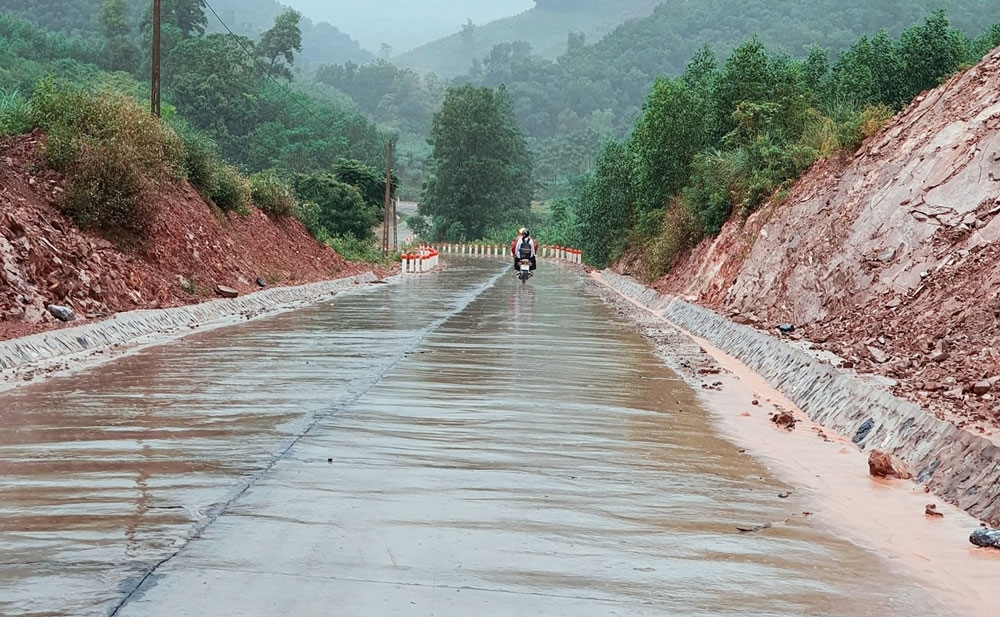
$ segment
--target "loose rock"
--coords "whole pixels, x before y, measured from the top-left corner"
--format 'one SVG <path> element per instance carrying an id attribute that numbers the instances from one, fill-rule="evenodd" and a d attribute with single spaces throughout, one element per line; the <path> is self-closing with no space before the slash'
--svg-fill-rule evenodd
<path id="1" fill-rule="evenodd" d="M 984 380 L 973 384 L 972 391 L 977 395 L 982 396 L 988 394 L 992 388 L 992 383 L 988 380 Z"/>
<path id="2" fill-rule="evenodd" d="M 70 322 L 78 319 L 75 313 L 71 308 L 55 305 L 49 305 L 47 308 L 48 312 L 54 317 L 60 321 L 65 322 Z"/>
<path id="3" fill-rule="evenodd" d="M 786 411 L 782 411 L 771 418 L 772 422 L 782 428 L 789 430 L 793 430 L 798 422 L 791 413 Z"/>
<path id="4" fill-rule="evenodd" d="M 875 347 L 868 347 L 867 349 L 873 361 L 879 364 L 884 364 L 890 360 L 889 356 L 883 351 Z"/>
<path id="5" fill-rule="evenodd" d="M 888 478 L 911 479 L 912 475 L 906 468 L 904 464 L 896 460 L 892 455 L 875 450 L 870 454 L 868 463 L 870 475 L 876 478 Z"/>
<path id="6" fill-rule="evenodd" d="M 925 508 L 925 515 L 932 517 L 937 517 L 939 518 L 944 516 L 944 514 L 938 511 L 936 504 L 928 504 Z"/>
<path id="7" fill-rule="evenodd" d="M 1000 549 L 1000 530 L 995 530 L 980 528 L 973 532 L 970 537 L 970 542 L 977 546 L 985 548 L 993 548 Z"/>
<path id="8" fill-rule="evenodd" d="M 239 296 L 239 292 L 232 288 L 220 285 L 217 285 L 215 289 L 216 293 L 221 296 L 225 298 L 236 298 Z"/>

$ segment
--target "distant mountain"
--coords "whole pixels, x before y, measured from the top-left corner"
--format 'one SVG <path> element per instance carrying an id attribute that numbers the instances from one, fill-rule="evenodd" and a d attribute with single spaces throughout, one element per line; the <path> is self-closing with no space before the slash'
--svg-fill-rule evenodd
<path id="1" fill-rule="evenodd" d="M 424 72 L 432 72 L 445 77 L 453 77 L 468 72 L 474 59 L 483 59 L 496 44 L 523 41 L 529 43 L 533 52 L 545 58 L 553 59 L 567 51 L 569 33 L 582 33 L 586 41 L 597 41 L 628 20 L 649 16 L 662 0 L 536 0 L 536 7 L 516 15 L 471 28 L 465 27 L 453 34 L 393 58 L 394 64 Z"/>
<path id="2" fill-rule="evenodd" d="M 346 62 L 365 63 L 375 58 L 370 51 L 363 49 L 360 43 L 334 25 L 323 21 L 314 21 L 309 13 L 304 13 L 301 25 L 303 40 L 303 50 L 297 61 L 298 66 L 306 68 L 322 64 L 338 64 Z M 263 32 L 272 26 L 274 18 L 285 8 L 285 3 L 280 3 L 276 0 L 212 0 L 212 5 L 226 24 L 236 32 L 256 39 Z M 210 31 L 221 31 L 222 27 L 214 16 L 209 12 L 208 21 Z"/>
<path id="3" fill-rule="evenodd" d="M 399 54 L 439 38 L 455 32 L 470 19 L 478 24 L 517 14 L 534 6 L 534 0 L 382 0 L 378 2 L 351 0 L 281 0 L 287 4 L 314 18 L 328 21 L 342 30 L 349 32 L 367 48 L 378 53 L 384 43 Z"/>

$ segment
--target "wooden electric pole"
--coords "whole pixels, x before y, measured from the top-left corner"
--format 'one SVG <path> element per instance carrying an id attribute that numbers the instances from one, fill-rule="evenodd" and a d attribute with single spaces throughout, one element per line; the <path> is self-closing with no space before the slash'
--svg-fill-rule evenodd
<path id="1" fill-rule="evenodd" d="M 153 0 L 152 29 L 152 51 L 151 74 L 151 114 L 156 117 L 160 117 L 161 113 L 160 93 L 161 91 L 161 0 Z"/>
<path id="2" fill-rule="evenodd" d="M 385 185 L 384 210 L 383 249 L 383 257 L 388 256 L 390 249 L 390 226 L 395 226 L 395 216 L 396 216 L 392 192 L 392 164 L 393 148 L 391 140 L 386 141 L 386 168 Z"/>

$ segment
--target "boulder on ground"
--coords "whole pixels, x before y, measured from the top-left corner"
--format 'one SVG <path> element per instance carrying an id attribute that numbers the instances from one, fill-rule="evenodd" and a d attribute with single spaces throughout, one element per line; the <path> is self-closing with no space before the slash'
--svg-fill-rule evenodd
<path id="1" fill-rule="evenodd" d="M 772 422 L 779 426 L 788 430 L 793 430 L 797 424 L 797 420 L 795 419 L 794 415 L 787 411 L 782 411 L 771 418 Z"/>
<path id="2" fill-rule="evenodd" d="M 225 298 L 236 298 L 239 296 L 239 292 L 232 288 L 220 285 L 217 285 L 215 289 L 216 293 L 221 296 Z"/>
<path id="3" fill-rule="evenodd" d="M 60 321 L 65 322 L 70 322 L 78 319 L 75 313 L 71 308 L 57 305 L 48 305 L 47 309 L 51 315 Z"/>
<path id="4" fill-rule="evenodd" d="M 884 364 L 888 362 L 890 358 L 884 351 L 875 347 L 870 346 L 866 348 L 868 352 L 873 361 L 879 364 Z"/>
<path id="5" fill-rule="evenodd" d="M 880 478 L 888 478 L 911 479 L 912 475 L 903 463 L 897 460 L 890 454 L 879 451 L 872 451 L 869 457 L 869 469 L 871 477 Z"/>
<path id="6" fill-rule="evenodd" d="M 976 395 L 982 396 L 988 394 L 991 390 L 994 384 L 989 380 L 984 380 L 978 382 L 973 385 L 972 390 Z"/>
<path id="7" fill-rule="evenodd" d="M 993 548 L 1000 549 L 1000 530 L 994 530 L 983 528 L 979 528 L 970 535 L 970 542 L 974 545 L 985 548 Z"/>

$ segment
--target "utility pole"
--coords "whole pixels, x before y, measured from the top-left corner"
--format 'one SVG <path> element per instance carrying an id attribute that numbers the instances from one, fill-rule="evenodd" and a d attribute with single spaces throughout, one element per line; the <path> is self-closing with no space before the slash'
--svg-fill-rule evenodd
<path id="1" fill-rule="evenodd" d="M 151 114 L 156 117 L 160 117 L 161 113 L 160 93 L 161 91 L 161 0 L 153 0 L 152 29 L 152 51 L 151 74 Z"/>
<path id="2" fill-rule="evenodd" d="M 393 209 L 393 247 L 394 251 L 398 251 L 399 247 L 398 236 L 398 205 L 399 201 L 397 196 L 392 199 Z"/>
<path id="3" fill-rule="evenodd" d="M 392 164 L 393 148 L 391 140 L 387 140 L 386 145 L 386 165 L 384 211 L 383 248 L 382 252 L 384 257 L 388 256 L 390 249 L 390 225 L 395 226 L 395 210 L 392 192 Z"/>

